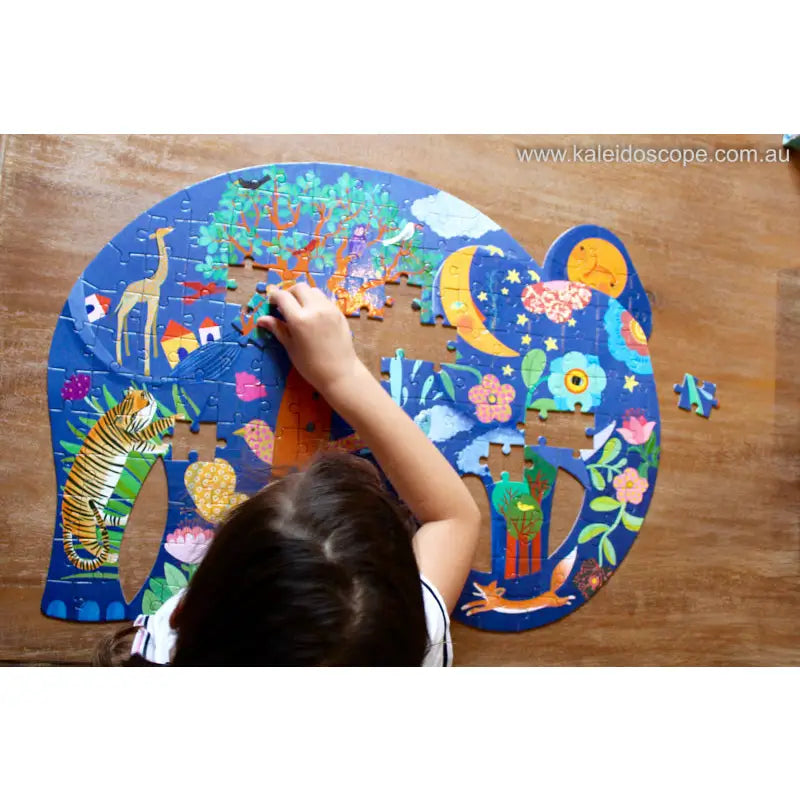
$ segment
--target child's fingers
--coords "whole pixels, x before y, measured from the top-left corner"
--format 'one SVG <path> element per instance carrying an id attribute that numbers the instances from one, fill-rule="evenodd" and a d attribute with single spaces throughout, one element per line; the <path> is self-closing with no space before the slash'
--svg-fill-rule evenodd
<path id="1" fill-rule="evenodd" d="M 293 293 L 289 291 L 279 289 L 271 293 L 270 298 L 270 302 L 278 307 L 285 319 L 289 322 L 297 318 L 301 310 L 301 305 Z"/>
<path id="2" fill-rule="evenodd" d="M 313 297 L 313 290 L 306 282 L 299 282 L 292 285 L 288 291 L 296 298 L 299 303 L 299 305 L 304 307 L 309 304 Z"/>
<path id="3" fill-rule="evenodd" d="M 288 339 L 288 332 L 284 324 L 279 320 L 271 316 L 262 316 L 257 321 L 257 326 L 265 329 L 276 337 L 281 344 L 285 347 Z"/>

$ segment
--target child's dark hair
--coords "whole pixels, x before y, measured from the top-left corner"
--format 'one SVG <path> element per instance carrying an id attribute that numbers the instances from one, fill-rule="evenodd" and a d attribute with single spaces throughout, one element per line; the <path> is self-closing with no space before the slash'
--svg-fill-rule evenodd
<path id="1" fill-rule="evenodd" d="M 332 452 L 317 456 L 306 469 L 270 484 L 233 510 L 219 528 L 174 617 L 178 636 L 171 664 L 219 666 L 230 665 L 373 665 L 420 666 L 428 643 L 419 573 L 411 545 L 413 526 L 410 515 L 383 487 L 377 470 L 364 459 Z"/>

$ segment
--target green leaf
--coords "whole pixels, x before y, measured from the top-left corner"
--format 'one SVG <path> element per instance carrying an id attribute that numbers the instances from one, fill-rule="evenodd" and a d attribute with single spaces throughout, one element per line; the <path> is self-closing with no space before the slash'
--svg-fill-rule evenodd
<path id="1" fill-rule="evenodd" d="M 551 398 L 543 398 L 535 401 L 529 408 L 539 411 L 539 415 L 542 420 L 546 420 L 548 415 L 548 411 L 552 411 L 556 409 L 556 402 Z"/>
<path id="2" fill-rule="evenodd" d="M 194 411 L 195 413 L 199 415 L 200 411 L 199 407 L 194 403 L 189 395 L 186 391 L 181 388 L 180 392 L 182 397 L 187 401 Z"/>
<path id="3" fill-rule="evenodd" d="M 150 589 L 146 589 L 143 596 L 142 603 L 142 614 L 154 614 L 161 606 L 163 604 Z"/>
<path id="4" fill-rule="evenodd" d="M 105 401 L 108 409 L 110 409 L 115 406 L 118 405 L 118 401 L 114 397 L 108 389 L 107 386 L 103 385 L 103 392 Z"/>
<path id="5" fill-rule="evenodd" d="M 589 472 L 592 484 L 599 491 L 604 491 L 606 484 L 605 480 L 599 471 L 595 467 L 589 466 Z"/>
<path id="6" fill-rule="evenodd" d="M 644 519 L 643 517 L 639 517 L 631 514 L 626 511 L 623 511 L 622 516 L 622 520 L 624 527 L 631 531 L 638 531 L 642 526 Z"/>
<path id="7" fill-rule="evenodd" d="M 604 464 L 608 463 L 614 460 L 621 450 L 621 444 L 619 439 L 615 438 L 610 438 L 606 443 L 603 449 L 599 463 Z"/>
<path id="8" fill-rule="evenodd" d="M 641 478 L 647 478 L 649 466 L 648 462 L 644 461 L 640 463 L 638 469 L 638 473 Z"/>
<path id="9" fill-rule="evenodd" d="M 595 511 L 602 512 L 612 511 L 613 510 L 620 507 L 620 503 L 616 498 L 604 496 L 601 496 L 593 499 L 590 503 L 590 508 Z"/>
<path id="10" fill-rule="evenodd" d="M 131 453 L 126 461 L 125 468 L 138 480 L 143 483 L 156 459 L 153 454 Z"/>
<path id="11" fill-rule="evenodd" d="M 609 563 L 614 566 L 616 565 L 616 554 L 615 549 L 609 537 L 603 539 L 602 544 L 603 551 Z"/>
<path id="12" fill-rule="evenodd" d="M 73 442 L 65 441 L 61 441 L 60 444 L 66 452 L 70 453 L 73 455 L 77 455 L 80 450 L 80 445 Z"/>
<path id="13" fill-rule="evenodd" d="M 84 399 L 95 411 L 102 415 L 104 412 L 101 406 L 97 402 L 91 395 L 87 395 Z"/>
<path id="14" fill-rule="evenodd" d="M 82 442 L 87 434 L 88 433 L 79 429 L 75 426 L 67 419 L 67 425 L 72 432 L 78 440 Z"/>
<path id="15" fill-rule="evenodd" d="M 165 563 L 164 568 L 165 578 L 168 586 L 171 590 L 172 595 L 182 588 L 184 588 L 187 584 L 186 576 L 178 569 L 173 565 L 169 563 Z"/>
<path id="16" fill-rule="evenodd" d="M 609 530 L 609 526 L 601 523 L 593 523 L 584 527 L 581 531 L 578 537 L 578 543 L 584 543 Z"/>
<path id="17" fill-rule="evenodd" d="M 158 600 L 162 603 L 171 596 L 164 578 L 150 578 L 148 586 L 149 585 L 150 589 Z"/>
<path id="18" fill-rule="evenodd" d="M 445 390 L 452 400 L 455 400 L 455 391 L 453 381 L 450 375 L 446 371 L 445 369 L 442 369 L 440 373 L 441 382 Z"/>
<path id="19" fill-rule="evenodd" d="M 131 505 L 121 500 L 111 499 L 106 504 L 105 508 L 110 513 L 119 516 L 125 516 L 131 514 Z"/>
<path id="20" fill-rule="evenodd" d="M 521 367 L 521 374 L 526 387 L 531 388 L 538 380 L 542 374 L 546 365 L 547 358 L 543 350 L 537 349 L 529 351 L 522 360 Z"/>

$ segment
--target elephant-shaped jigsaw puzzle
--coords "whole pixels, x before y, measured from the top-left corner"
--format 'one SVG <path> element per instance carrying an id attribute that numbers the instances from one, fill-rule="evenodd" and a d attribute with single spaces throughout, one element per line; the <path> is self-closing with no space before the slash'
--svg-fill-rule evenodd
<path id="1" fill-rule="evenodd" d="M 383 358 L 386 391 L 419 425 L 461 475 L 478 475 L 491 503 L 492 571 L 471 572 L 453 617 L 487 630 L 518 631 L 556 621 L 589 600 L 620 564 L 640 530 L 652 497 L 659 460 L 660 418 L 648 346 L 651 324 L 650 303 L 622 242 L 607 229 L 585 225 L 570 229 L 554 242 L 540 267 L 507 232 L 472 206 L 441 190 L 388 173 L 335 164 L 289 163 L 249 168 L 203 181 L 164 200 L 129 224 L 102 249 L 74 285 L 55 329 L 48 365 L 48 395 L 58 495 L 53 546 L 41 609 L 47 616 L 78 621 L 121 620 L 152 612 L 188 583 L 225 512 L 260 488 L 272 464 L 302 464 L 319 448 L 332 446 L 368 456 L 355 434 L 295 372 L 277 341 L 257 330 L 254 320 L 268 309 L 268 287 L 303 280 L 324 290 L 347 315 L 392 313 L 386 286 L 404 278 L 419 291 L 420 323 L 452 326 L 457 360 L 443 364 L 405 359 L 401 348 Z M 150 575 L 129 603 L 119 584 L 119 551 L 128 516 L 150 470 L 161 457 L 168 480 L 169 507 L 161 548 Z M 579 451 L 525 440 L 525 415 L 532 408 L 542 416 L 578 410 L 594 417 L 586 448 Z M 570 473 L 585 489 L 572 532 L 554 549 L 548 540 L 551 506 L 559 469 Z M 212 461 L 177 460 L 163 438 L 177 424 L 215 423 L 220 446 Z M 491 474 L 485 461 L 492 444 L 523 447 L 526 464 L 522 481 Z M 244 305 L 234 293 L 243 269 L 262 270 L 263 281 Z"/>

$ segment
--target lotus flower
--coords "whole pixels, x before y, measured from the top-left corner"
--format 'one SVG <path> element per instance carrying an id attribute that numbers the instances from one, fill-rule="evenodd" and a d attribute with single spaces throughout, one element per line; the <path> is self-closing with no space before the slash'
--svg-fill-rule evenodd
<path id="1" fill-rule="evenodd" d="M 639 415 L 629 417 L 624 420 L 622 426 L 616 430 L 629 445 L 640 445 L 646 443 L 649 439 L 656 424 L 656 421 L 649 421 L 643 416 Z"/>
<path id="2" fill-rule="evenodd" d="M 203 558 L 214 535 L 213 530 L 196 527 L 179 528 L 167 535 L 167 540 L 164 546 L 168 553 L 180 561 L 189 564 L 198 564 Z"/>

